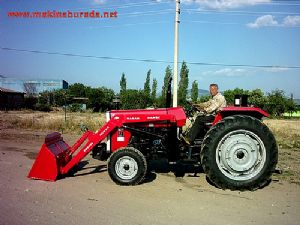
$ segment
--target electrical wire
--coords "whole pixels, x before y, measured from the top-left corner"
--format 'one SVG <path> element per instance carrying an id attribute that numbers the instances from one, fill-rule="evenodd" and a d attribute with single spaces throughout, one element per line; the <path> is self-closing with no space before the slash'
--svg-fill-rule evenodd
<path id="1" fill-rule="evenodd" d="M 143 11 L 134 12 L 126 13 L 122 13 L 117 15 L 120 16 L 133 16 L 148 15 L 152 15 L 163 14 L 168 13 L 172 13 L 175 11 L 172 9 L 165 9 L 163 10 Z"/>
<path id="2" fill-rule="evenodd" d="M 1 50 L 8 51 L 24 52 L 31 53 L 39 54 L 56 55 L 71 57 L 91 58 L 107 60 L 129 61 L 137 62 L 158 63 L 162 63 L 169 64 L 173 63 L 172 61 L 162 60 L 147 59 L 125 58 L 117 57 L 103 56 L 87 55 L 68 53 L 58 52 L 54 52 L 35 50 L 21 49 L 4 47 L 0 47 Z M 234 67 L 238 67 L 259 68 L 271 68 L 292 69 L 300 69 L 300 65 L 293 66 L 279 65 L 265 65 L 243 64 L 232 64 L 218 63 L 196 62 L 186 62 L 186 64 L 204 66 L 219 66 Z"/>
<path id="3" fill-rule="evenodd" d="M 195 23 L 208 24 L 225 25 L 235 25 L 244 26 L 248 26 L 249 22 L 248 24 L 243 23 L 229 22 L 221 22 L 213 21 L 197 20 L 181 20 L 182 23 Z M 276 25 L 268 25 L 268 27 L 280 27 L 295 28 L 299 28 L 300 26 L 300 25 L 287 26 L 287 25 L 282 24 L 278 24 Z"/>
<path id="4" fill-rule="evenodd" d="M 181 20 L 182 23 L 195 23 L 210 24 L 226 25 L 240 25 L 244 26 L 247 25 L 243 23 L 227 22 L 219 22 L 213 21 L 197 20 Z M 295 27 L 294 25 L 293 27 Z"/>
<path id="5" fill-rule="evenodd" d="M 101 28 L 112 28 L 121 27 L 134 26 L 145 25 L 160 24 L 172 23 L 172 21 L 168 21 L 167 20 L 163 21 L 158 21 L 154 22 L 156 21 L 150 22 L 134 23 L 121 24 L 121 25 L 101 26 Z"/>
<path id="6" fill-rule="evenodd" d="M 132 3 L 113 5 L 106 5 L 96 6 L 80 8 L 67 9 L 70 10 L 82 10 L 99 9 L 115 9 L 132 8 L 140 7 L 151 6 L 159 5 L 169 3 L 171 2 L 156 2 L 150 1 L 152 2 L 147 1 L 145 2 Z"/>
<path id="7" fill-rule="evenodd" d="M 181 11 L 185 12 L 198 13 L 196 14 L 214 13 L 218 14 L 241 15 L 250 15 L 255 14 L 253 15 L 261 14 L 265 15 L 266 14 L 285 15 L 300 15 L 300 13 L 293 12 L 289 12 L 271 11 L 234 11 L 230 10 L 230 11 L 209 10 L 203 9 L 181 9 Z"/>

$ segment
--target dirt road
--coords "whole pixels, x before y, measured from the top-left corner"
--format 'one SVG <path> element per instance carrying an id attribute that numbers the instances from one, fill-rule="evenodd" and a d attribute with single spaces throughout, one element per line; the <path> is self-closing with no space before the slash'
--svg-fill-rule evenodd
<path id="1" fill-rule="evenodd" d="M 300 186 L 279 180 L 273 181 L 265 188 L 252 192 L 224 191 L 216 188 L 207 182 L 204 174 L 200 174 L 196 177 L 187 175 L 183 178 L 176 178 L 172 173 L 152 174 L 144 184 L 132 187 L 124 187 L 115 185 L 110 179 L 106 170 L 105 164 L 99 165 L 99 161 L 93 160 L 88 156 L 85 161 L 89 163 L 73 177 L 69 177 L 53 182 L 30 180 L 26 177 L 43 140 L 45 132 L 39 132 L 16 130 L 0 130 L 0 225 L 44 224 L 49 225 L 57 224 L 61 225 L 82 224 L 101 224 L 105 225 L 126 224 L 130 225 L 179 224 L 190 225 L 203 224 L 207 225 L 218 224 L 234 225 L 247 224 L 281 224 L 299 224 L 300 218 Z M 75 136 L 63 136 L 71 143 L 75 140 Z"/>

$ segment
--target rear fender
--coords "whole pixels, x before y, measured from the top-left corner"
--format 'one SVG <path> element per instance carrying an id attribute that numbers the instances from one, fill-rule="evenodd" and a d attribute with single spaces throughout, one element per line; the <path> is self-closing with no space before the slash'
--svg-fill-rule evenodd
<path id="1" fill-rule="evenodd" d="M 232 106 L 228 107 L 225 107 L 220 110 L 216 116 L 213 122 L 213 126 L 214 125 L 224 118 L 229 116 L 240 115 L 245 115 L 249 116 L 262 120 L 263 117 L 269 117 L 269 114 L 263 110 L 259 108 L 253 107 L 237 107 Z"/>

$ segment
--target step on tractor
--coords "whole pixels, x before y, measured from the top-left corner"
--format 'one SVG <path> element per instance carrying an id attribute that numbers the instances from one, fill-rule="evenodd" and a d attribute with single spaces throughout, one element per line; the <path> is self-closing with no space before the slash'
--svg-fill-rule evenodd
<path id="1" fill-rule="evenodd" d="M 244 106 L 233 106 L 225 107 L 217 113 L 213 122 L 205 125 L 204 135 L 196 139 L 192 145 L 188 145 L 183 142 L 181 137 L 186 121 L 195 109 L 191 108 L 187 113 L 182 107 L 169 107 L 171 96 L 171 82 L 170 82 L 166 99 L 168 107 L 155 109 L 117 110 L 113 110 L 106 113 L 107 121 L 97 132 L 87 130 L 73 146 L 69 146 L 63 139 L 60 133 L 56 132 L 47 135 L 38 155 L 28 175 L 29 178 L 50 181 L 54 181 L 60 177 L 68 176 L 72 170 L 87 155 L 91 153 L 93 157 L 107 162 L 107 171 L 112 180 L 118 185 L 136 185 L 142 183 L 149 171 L 149 162 L 156 159 L 166 159 L 169 165 L 176 165 L 189 164 L 201 167 L 210 182 L 221 189 L 242 190 L 255 190 L 265 186 L 270 180 L 272 174 L 275 170 L 278 158 L 278 150 L 275 138 L 270 130 L 263 122 L 263 118 L 268 117 L 268 113 L 256 107 Z"/>

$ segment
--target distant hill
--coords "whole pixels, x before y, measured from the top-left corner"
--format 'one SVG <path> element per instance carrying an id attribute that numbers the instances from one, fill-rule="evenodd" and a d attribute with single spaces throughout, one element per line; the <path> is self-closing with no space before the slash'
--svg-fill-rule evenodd
<path id="1" fill-rule="evenodd" d="M 202 89 L 198 89 L 198 97 L 210 95 L 209 91 L 207 90 Z M 189 89 L 188 92 L 188 96 L 192 95 L 191 94 L 191 89 Z M 157 96 L 161 96 L 161 92 L 160 91 L 157 95 Z M 172 90 L 173 92 L 173 89 Z"/>
<path id="2" fill-rule="evenodd" d="M 207 90 L 202 89 L 198 89 L 198 97 L 206 96 L 210 95 L 209 91 Z M 189 89 L 188 92 L 188 96 L 192 95 L 191 94 L 191 89 Z"/>
<path id="3" fill-rule="evenodd" d="M 209 91 L 207 90 L 202 89 L 198 89 L 198 95 L 199 97 L 204 96 L 210 95 Z"/>

